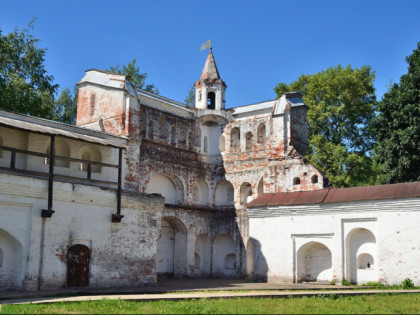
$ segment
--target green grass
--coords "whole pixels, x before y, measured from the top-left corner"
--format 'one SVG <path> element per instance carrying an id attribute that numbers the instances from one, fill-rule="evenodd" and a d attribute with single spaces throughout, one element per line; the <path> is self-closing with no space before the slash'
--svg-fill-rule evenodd
<path id="1" fill-rule="evenodd" d="M 122 314 L 227 314 L 277 314 L 281 313 L 294 314 L 404 314 L 420 313 L 420 294 L 393 294 L 385 293 L 378 295 L 368 295 L 344 297 L 335 295 L 297 298 L 244 298 L 222 299 L 209 299 L 173 301 L 166 301 L 138 302 L 119 300 L 110 300 L 75 302 L 67 302 L 38 305 L 34 304 L 12 305 L 3 304 L 1 314 Z"/>

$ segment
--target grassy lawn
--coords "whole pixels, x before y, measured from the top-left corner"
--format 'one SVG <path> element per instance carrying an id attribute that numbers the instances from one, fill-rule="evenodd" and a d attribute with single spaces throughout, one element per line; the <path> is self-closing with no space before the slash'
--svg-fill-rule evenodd
<path id="1" fill-rule="evenodd" d="M 277 314 L 281 313 L 292 314 L 414 314 L 420 313 L 420 294 L 391 294 L 386 293 L 378 295 L 369 295 L 345 297 L 334 296 L 325 296 L 294 298 L 248 298 L 185 300 L 176 302 L 169 301 L 138 302 L 118 300 L 111 300 L 76 302 L 67 302 L 39 305 L 34 304 L 14 305 L 2 304 L 1 314 L 152 314 Z"/>

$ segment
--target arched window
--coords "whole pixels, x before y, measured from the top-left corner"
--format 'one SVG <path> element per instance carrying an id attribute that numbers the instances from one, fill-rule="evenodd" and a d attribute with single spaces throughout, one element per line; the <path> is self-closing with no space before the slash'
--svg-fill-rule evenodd
<path id="1" fill-rule="evenodd" d="M 179 142 L 181 145 L 185 145 L 186 143 L 186 129 L 184 125 L 185 124 L 181 122 L 180 124 L 179 122 L 178 138 Z"/>
<path id="2" fill-rule="evenodd" d="M 252 197 L 252 188 L 250 184 L 248 183 L 244 183 L 241 185 L 240 196 L 240 203 L 242 204 L 246 204 L 251 201 Z"/>
<path id="3" fill-rule="evenodd" d="M 247 132 L 246 137 L 246 150 L 248 151 L 252 149 L 252 132 Z"/>
<path id="4" fill-rule="evenodd" d="M 93 115 L 94 114 L 95 104 L 95 100 L 96 98 L 95 94 L 92 94 L 90 100 L 90 115 Z"/>
<path id="5" fill-rule="evenodd" d="M 203 150 L 206 154 L 208 151 L 208 141 L 207 136 L 204 136 Z"/>
<path id="6" fill-rule="evenodd" d="M 317 175 L 313 175 L 311 178 L 312 185 L 313 184 L 314 184 L 318 183 L 318 176 Z"/>
<path id="7" fill-rule="evenodd" d="M 215 94 L 214 92 L 210 92 L 208 93 L 207 102 L 207 108 L 210 109 L 215 109 Z"/>
<path id="8" fill-rule="evenodd" d="M 201 129 L 198 127 L 196 127 L 195 132 L 195 146 L 200 147 L 201 147 Z"/>
<path id="9" fill-rule="evenodd" d="M 232 129 L 231 134 L 231 149 L 238 150 L 240 147 L 240 129 L 237 127 L 236 127 Z"/>
<path id="10" fill-rule="evenodd" d="M 225 150 L 225 137 L 223 135 L 220 137 L 219 144 L 219 150 L 220 152 L 224 152 Z"/>
<path id="11" fill-rule="evenodd" d="M 68 160 L 57 158 L 57 156 L 62 157 L 69 158 L 70 156 L 70 149 L 66 142 L 64 140 L 60 139 L 56 139 L 55 142 L 55 148 L 54 153 L 56 156 L 54 164 L 55 166 L 64 167 L 68 168 L 70 165 L 70 161 Z M 48 141 L 46 145 L 47 146 L 46 151 L 45 149 L 46 154 L 50 154 L 50 141 Z M 50 161 L 50 157 L 46 157 L 44 163 L 49 166 Z"/>
<path id="12" fill-rule="evenodd" d="M 300 178 L 299 177 L 295 177 L 293 180 L 293 185 L 300 185 Z"/>
<path id="13" fill-rule="evenodd" d="M 150 120 L 148 124 L 148 137 L 149 139 L 153 139 L 154 137 L 154 124 L 153 120 Z"/>
<path id="14" fill-rule="evenodd" d="M 264 123 L 260 123 L 258 127 L 258 138 L 257 142 L 260 144 L 265 144 L 266 134 L 266 128 Z"/>

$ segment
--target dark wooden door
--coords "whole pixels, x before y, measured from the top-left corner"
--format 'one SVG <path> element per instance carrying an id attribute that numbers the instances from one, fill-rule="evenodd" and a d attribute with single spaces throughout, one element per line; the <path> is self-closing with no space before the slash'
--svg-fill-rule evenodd
<path id="1" fill-rule="evenodd" d="M 67 285 L 68 287 L 77 286 L 88 286 L 89 278 L 89 272 L 90 252 L 89 248 L 81 244 L 77 244 L 70 247 L 68 253 L 68 260 Z"/>

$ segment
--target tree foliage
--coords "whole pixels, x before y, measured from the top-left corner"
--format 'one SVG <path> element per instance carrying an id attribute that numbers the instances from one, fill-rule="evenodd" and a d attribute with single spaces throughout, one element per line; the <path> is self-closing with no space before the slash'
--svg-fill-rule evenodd
<path id="1" fill-rule="evenodd" d="M 374 174 L 372 161 L 369 155 L 374 143 L 373 134 L 369 126 L 374 116 L 374 106 L 376 98 L 373 83 L 375 75 L 369 66 L 364 66 L 359 69 L 348 66 L 344 68 L 339 65 L 311 75 L 302 75 L 295 81 L 290 84 L 280 83 L 274 88 L 278 98 L 284 93 L 290 91 L 300 91 L 303 95 L 303 99 L 309 107 L 308 114 L 308 121 L 310 129 L 309 141 L 308 160 L 317 167 L 321 169 L 333 185 L 341 187 L 360 185 L 373 182 Z"/>
<path id="2" fill-rule="evenodd" d="M 121 69 L 119 65 L 109 68 L 107 71 L 117 74 L 128 76 L 131 78 L 131 82 L 133 83 L 135 87 L 151 92 L 155 94 L 159 94 L 159 90 L 152 84 L 146 84 L 147 73 L 141 73 L 138 66 L 136 64 L 137 62 L 135 58 L 127 65 L 123 65 Z"/>
<path id="3" fill-rule="evenodd" d="M 420 41 L 411 55 L 406 58 L 408 65 L 408 72 L 400 78 L 400 83 L 392 85 L 377 106 L 378 116 L 374 121 L 374 125 L 377 135 L 377 145 L 375 149 L 375 159 L 379 167 L 380 173 L 379 179 L 381 183 L 393 183 L 415 181 L 420 181 Z"/>
<path id="4" fill-rule="evenodd" d="M 185 99 L 184 101 L 186 105 L 193 107 L 195 107 L 195 85 L 192 85 L 188 93 L 188 95 Z"/>
<path id="5" fill-rule="evenodd" d="M 72 124 L 76 124 L 77 112 L 78 89 L 75 85 L 73 94 L 68 87 L 62 90 L 59 96 L 54 103 L 54 113 L 52 119 L 65 123 Z"/>
<path id="6" fill-rule="evenodd" d="M 21 31 L 17 29 L 7 35 L 3 35 L 0 28 L 0 108 L 35 116 L 47 118 L 52 118 L 53 112 L 54 94 L 59 86 L 53 83 L 53 76 L 47 74 L 44 63 L 46 50 L 38 47 L 39 40 L 33 37 L 27 28 Z M 33 21 L 29 24 L 28 28 L 32 29 Z"/>

